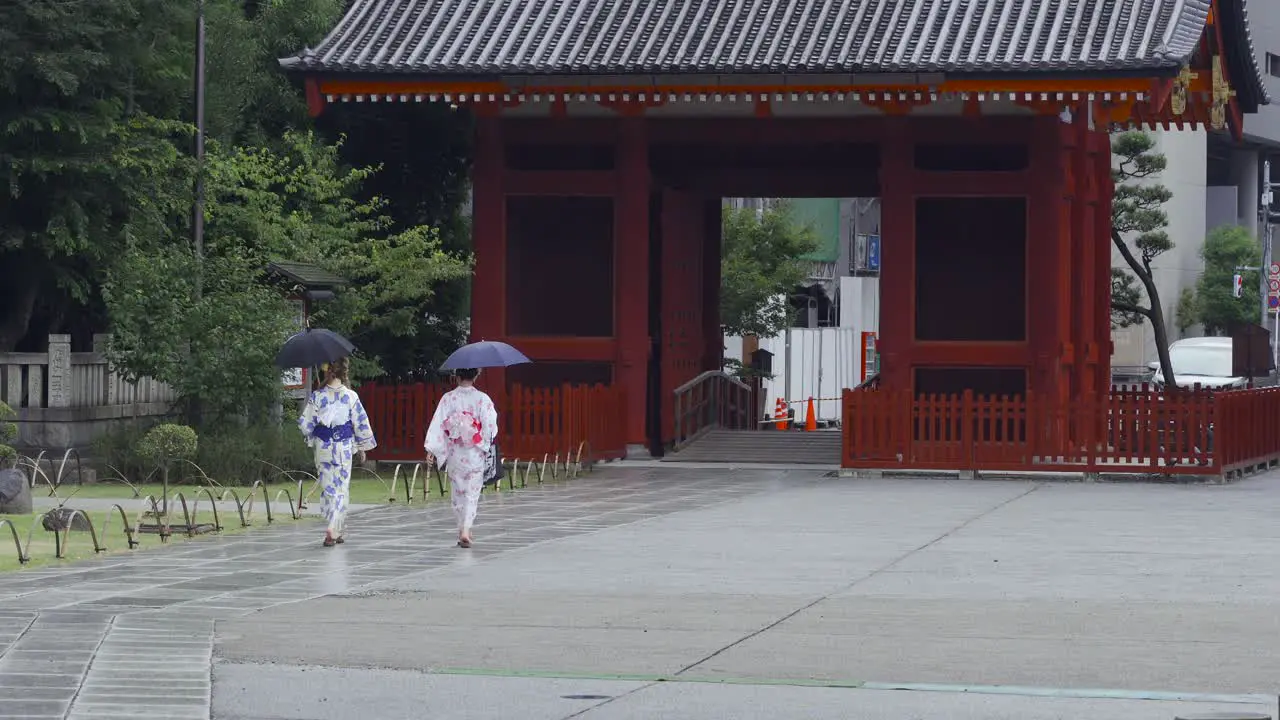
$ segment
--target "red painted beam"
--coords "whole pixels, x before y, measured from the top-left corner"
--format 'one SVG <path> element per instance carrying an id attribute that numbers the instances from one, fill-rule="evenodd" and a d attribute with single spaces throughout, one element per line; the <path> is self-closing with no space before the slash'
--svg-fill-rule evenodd
<path id="1" fill-rule="evenodd" d="M 914 366 L 941 367 L 963 366 L 968 367 L 1002 367 L 1031 369 L 1032 354 L 1029 342 L 914 342 L 908 346 L 910 364 Z"/>
<path id="2" fill-rule="evenodd" d="M 612 171 L 527 171 L 507 170 L 504 180 L 504 189 L 508 195 L 606 196 L 614 195 L 618 186 L 618 175 Z"/>
<path id="3" fill-rule="evenodd" d="M 874 172 L 867 173 L 849 172 L 843 174 L 826 170 L 809 171 L 772 169 L 768 170 L 724 167 L 685 172 L 675 171 L 658 173 L 664 183 L 682 190 L 721 197 L 875 197 L 880 195 L 879 181 Z"/>
<path id="4" fill-rule="evenodd" d="M 538 361 L 593 362 L 611 362 L 616 359 L 618 341 L 614 338 L 565 337 L 508 336 L 503 340 L 515 347 L 533 360 Z"/>
<path id="5" fill-rule="evenodd" d="M 914 176 L 912 188 L 916 196 L 959 197 L 979 197 L 1022 196 L 1028 195 L 1035 188 L 1033 181 L 1040 179 L 1030 172 L 945 172 L 935 173 L 917 172 Z"/>

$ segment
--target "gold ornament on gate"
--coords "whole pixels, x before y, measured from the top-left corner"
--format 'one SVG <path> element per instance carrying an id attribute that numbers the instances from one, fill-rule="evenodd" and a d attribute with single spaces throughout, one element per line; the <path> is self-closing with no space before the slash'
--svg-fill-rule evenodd
<path id="1" fill-rule="evenodd" d="M 1236 96 L 1236 91 L 1231 88 L 1223 73 L 1221 56 L 1214 55 L 1212 63 L 1212 103 L 1210 113 L 1210 125 L 1213 130 L 1222 130 L 1226 124 L 1226 109 L 1232 97 Z"/>
<path id="2" fill-rule="evenodd" d="M 1188 91 L 1193 80 L 1199 77 L 1198 73 L 1193 73 L 1189 66 L 1184 66 L 1174 81 L 1170 100 L 1172 113 L 1178 117 L 1185 113 L 1187 106 Z"/>

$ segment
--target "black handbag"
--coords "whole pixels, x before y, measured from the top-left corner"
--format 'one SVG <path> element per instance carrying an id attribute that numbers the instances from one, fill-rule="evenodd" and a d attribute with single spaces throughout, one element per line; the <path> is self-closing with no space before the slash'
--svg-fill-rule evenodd
<path id="1" fill-rule="evenodd" d="M 505 471 L 503 464 L 501 451 L 496 440 L 491 444 L 486 463 L 486 468 L 483 481 L 485 485 L 496 484 L 504 477 Z"/>

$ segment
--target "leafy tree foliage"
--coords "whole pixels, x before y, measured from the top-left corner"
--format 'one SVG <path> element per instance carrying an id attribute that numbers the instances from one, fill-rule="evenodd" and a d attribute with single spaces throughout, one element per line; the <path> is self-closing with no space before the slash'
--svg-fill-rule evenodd
<path id="1" fill-rule="evenodd" d="M 26 335 L 31 318 L 38 313 L 57 322 L 78 306 L 93 308 L 97 271 L 116 256 L 133 207 L 141 200 L 132 193 L 136 186 L 128 170 L 107 160 L 127 154 L 136 137 L 124 120 L 136 116 L 162 116 L 176 112 L 183 72 L 172 51 L 188 15 L 184 4 L 153 0 L 83 0 L 76 3 L 17 0 L 0 4 L 0 172 L 6 191 L 0 195 L 0 307 L 0 351 L 11 349 Z"/>
<path id="2" fill-rule="evenodd" d="M 210 421 L 266 417 L 279 397 L 280 374 L 271 361 L 295 322 L 282 293 L 266 276 L 268 263 L 279 258 L 314 263 L 350 280 L 335 302 L 321 309 L 320 322 L 350 336 L 358 345 L 364 333 L 383 332 L 393 336 L 411 336 L 437 282 L 467 275 L 467 259 L 443 251 L 436 231 L 422 226 L 396 233 L 381 201 L 359 202 L 353 197 L 373 169 L 348 169 L 339 164 L 337 147 L 318 142 L 313 134 L 291 133 L 284 136 L 285 149 L 209 147 L 205 255 L 201 269 L 188 243 L 162 222 L 150 226 L 152 233 L 133 235 L 122 260 L 111 270 L 104 290 L 113 330 L 112 362 L 134 377 L 148 376 L 170 384 Z M 184 208 L 185 196 L 156 187 L 153 196 Z M 367 376 L 381 373 L 377 356 L 364 357 L 357 369 Z M 158 207 L 157 217 L 170 214 Z"/>
<path id="3" fill-rule="evenodd" d="M 1146 132 L 1132 131 L 1119 134 L 1112 138 L 1113 176 L 1115 187 L 1112 214 L 1112 241 L 1129 267 L 1112 269 L 1112 326 L 1123 327 L 1149 321 L 1153 329 L 1161 367 L 1166 387 L 1176 387 L 1170 361 L 1167 327 L 1152 267 L 1153 260 L 1174 247 L 1167 233 L 1168 218 L 1163 206 L 1174 197 L 1169 189 L 1155 181 L 1167 164 L 1165 156 L 1155 151 L 1155 140 Z M 1148 304 L 1141 304 L 1144 294 Z"/>
<path id="4" fill-rule="evenodd" d="M 469 229 L 458 213 L 466 194 L 470 125 L 466 115 L 438 107 L 388 106 L 357 112 L 330 107 L 313 137 L 301 87 L 278 68 L 277 58 L 314 44 L 331 29 L 346 5 L 345 0 L 206 0 L 208 161 L 207 258 L 198 268 L 189 243 L 193 165 L 190 160 L 196 3 L 164 0 L 15 0 L 0 5 L 0 169 L 7 187 L 0 204 L 0 352 L 24 343 L 38 349 L 49 332 L 71 332 L 81 338 L 111 328 L 116 334 L 113 355 L 130 374 L 172 381 L 186 397 L 208 403 L 212 417 L 258 412 L 279 390 L 279 376 L 264 359 L 289 326 L 288 310 L 262 273 L 266 259 L 295 259 L 318 263 L 352 280 L 317 321 L 353 335 L 366 355 L 356 374 L 414 374 L 459 343 L 467 290 Z"/>
<path id="5" fill-rule="evenodd" d="M 334 106 L 319 118 L 318 129 L 330 138 L 341 138 L 340 155 L 349 162 L 379 166 L 379 171 L 363 182 L 360 198 L 385 202 L 387 215 L 400 227 L 426 226 L 437 227 L 442 248 L 451 253 L 467 254 L 471 249 L 470 222 L 458 211 L 467 200 L 472 130 L 471 120 L 466 113 L 451 110 L 446 106 L 426 103 Z M 469 276 L 435 282 L 431 302 L 412 319 L 416 327 L 411 335 L 395 334 L 374 329 L 362 336 L 360 346 L 377 356 L 386 376 L 399 381 L 436 377 L 435 370 L 453 349 L 466 341 L 467 327 L 459 320 L 469 315 Z"/>
<path id="6" fill-rule="evenodd" d="M 206 72 L 207 127 L 209 136 L 226 144 L 276 146 L 287 131 L 306 128 L 309 124 L 304 97 L 280 69 L 276 60 L 314 44 L 328 32 L 340 17 L 344 6 L 343 0 L 206 0 L 207 53 Z"/>
<path id="7" fill-rule="evenodd" d="M 1196 316 L 1208 335 L 1224 335 L 1230 332 L 1231 327 L 1239 323 L 1255 322 L 1257 310 L 1260 304 L 1258 272 L 1252 271 L 1244 272 L 1243 297 L 1234 298 L 1233 279 L 1237 267 L 1258 267 L 1261 262 L 1261 247 L 1248 230 L 1234 225 L 1215 228 L 1207 238 L 1201 253 L 1205 261 L 1205 270 L 1197 282 L 1196 295 Z"/>
<path id="8" fill-rule="evenodd" d="M 1184 334 L 1200 320 L 1200 309 L 1196 290 L 1188 287 L 1183 289 L 1180 295 L 1176 310 L 1176 322 L 1180 334 Z"/>
<path id="9" fill-rule="evenodd" d="M 723 211 L 722 281 L 720 315 L 726 334 L 770 337 L 776 335 L 792 324 L 795 312 L 785 298 L 805 279 L 805 264 L 797 258 L 817 248 L 818 240 L 812 227 L 799 223 L 794 216 L 790 204 L 782 201 L 762 211 L 726 207 Z"/>
<path id="10" fill-rule="evenodd" d="M 17 425 L 11 421 L 17 414 L 6 404 L 0 400 L 0 469 L 2 469 L 17 456 L 16 449 L 6 443 L 13 441 L 18 436 Z"/>
<path id="11" fill-rule="evenodd" d="M 160 511 L 167 516 L 169 510 L 170 473 L 175 461 L 190 460 L 196 456 L 198 448 L 198 439 L 196 431 L 191 427 L 173 424 L 161 424 L 148 431 L 139 442 L 137 449 L 139 455 L 148 461 L 161 472 L 163 498 Z"/>

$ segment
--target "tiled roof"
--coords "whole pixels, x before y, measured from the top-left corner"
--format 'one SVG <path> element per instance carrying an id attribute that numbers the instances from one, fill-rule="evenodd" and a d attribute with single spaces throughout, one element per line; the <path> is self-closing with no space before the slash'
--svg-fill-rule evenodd
<path id="1" fill-rule="evenodd" d="M 281 260 L 268 263 L 268 271 L 278 274 L 301 285 L 330 287 L 339 286 L 345 284 L 344 278 L 313 264 L 290 261 Z"/>
<path id="2" fill-rule="evenodd" d="M 1223 0 L 1220 8 L 1234 19 L 1235 51 L 1231 64 L 1231 76 L 1245 112 L 1256 112 L 1258 105 L 1271 104 L 1266 81 L 1258 64 L 1257 57 L 1248 16 L 1247 0 Z M 1241 83 L 1248 83 L 1248 88 L 1243 87 Z"/>
<path id="3" fill-rule="evenodd" d="M 346 15 L 320 46 L 281 61 L 286 68 L 325 72 L 398 73 L 435 76 L 680 74 L 885 73 L 945 72 L 954 74 L 1168 70 L 1189 59 L 1205 27 L 1211 0 L 355 0 Z"/>

